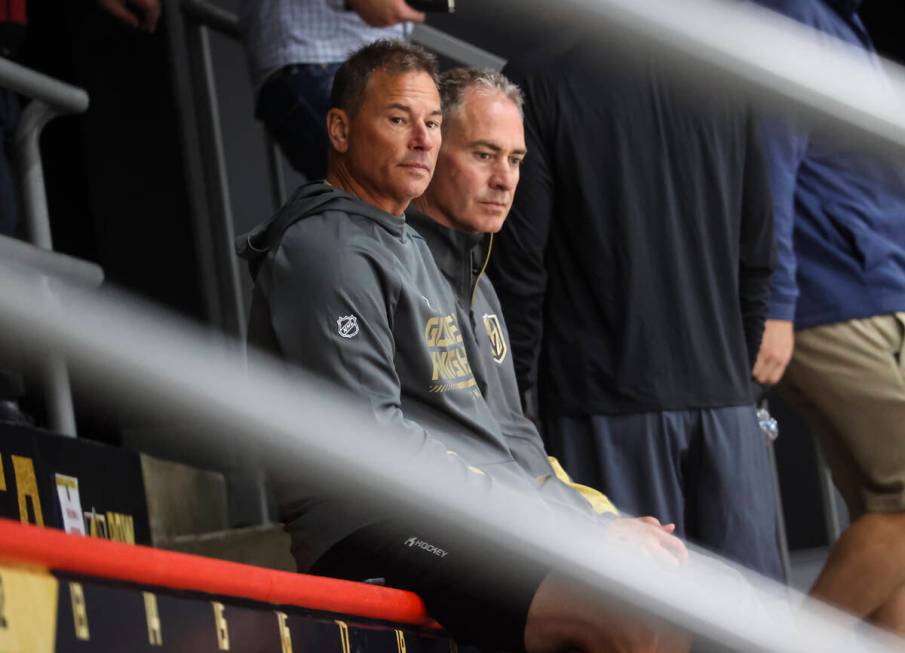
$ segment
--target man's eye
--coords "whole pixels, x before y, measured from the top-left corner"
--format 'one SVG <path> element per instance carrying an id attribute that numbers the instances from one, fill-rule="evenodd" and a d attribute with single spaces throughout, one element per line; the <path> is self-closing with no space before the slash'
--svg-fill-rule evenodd
<path id="1" fill-rule="evenodd" d="M 390 122 L 395 125 L 400 125 L 405 123 L 404 118 L 403 118 L 399 116 L 391 116 L 389 119 Z"/>
<path id="2" fill-rule="evenodd" d="M 426 122 L 426 126 L 430 129 L 436 129 L 440 127 L 440 123 L 438 121 L 430 120 Z"/>
<path id="3" fill-rule="evenodd" d="M 492 158 L 492 154 L 487 152 L 482 152 L 478 151 L 480 152 L 475 152 L 475 156 L 480 160 L 485 161 L 491 160 Z"/>
<path id="4" fill-rule="evenodd" d="M 510 159 L 510 163 L 515 167 L 519 167 L 523 164 L 523 159 L 518 157 L 514 157 Z"/>

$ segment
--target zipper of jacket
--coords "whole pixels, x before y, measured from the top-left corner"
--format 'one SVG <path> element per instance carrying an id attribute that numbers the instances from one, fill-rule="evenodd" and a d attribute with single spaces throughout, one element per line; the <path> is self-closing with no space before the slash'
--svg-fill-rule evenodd
<path id="1" fill-rule="evenodd" d="M 487 251 L 481 268 L 473 283 L 471 294 L 470 306 L 473 306 L 475 300 L 477 287 L 481 277 L 485 272 L 489 263 L 489 259 L 491 255 L 493 244 L 494 234 L 490 233 L 489 236 L 489 241 Z"/>

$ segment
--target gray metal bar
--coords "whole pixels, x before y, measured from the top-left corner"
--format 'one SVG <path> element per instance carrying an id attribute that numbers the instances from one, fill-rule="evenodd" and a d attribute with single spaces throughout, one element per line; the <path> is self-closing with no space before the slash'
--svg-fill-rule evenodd
<path id="1" fill-rule="evenodd" d="M 163 16 L 166 21 L 166 33 L 169 46 L 173 88 L 179 120 L 180 142 L 186 171 L 188 196 L 191 210 L 191 223 L 197 260 L 197 275 L 201 286 L 204 314 L 209 324 L 222 325 L 217 275 L 215 270 L 213 249 L 209 228 L 210 220 L 205 189 L 204 167 L 198 130 L 198 119 L 194 104 L 194 86 L 190 69 L 185 32 L 187 23 L 180 10 L 180 0 L 164 0 Z"/>
<path id="2" fill-rule="evenodd" d="M 784 515 L 780 483 L 779 482 L 779 474 L 774 447 L 771 441 L 767 446 L 773 481 L 776 510 L 777 510 L 777 529 L 778 543 L 784 575 L 787 581 L 791 579 L 791 562 L 788 543 L 787 532 Z"/>
<path id="3" fill-rule="evenodd" d="M 53 250 L 39 141 L 44 126 L 61 112 L 60 108 L 53 107 L 42 100 L 31 101 L 23 112 L 16 134 L 15 141 L 20 177 L 20 191 L 29 238 L 34 246 L 47 250 Z M 40 374 L 50 430 L 76 438 L 76 423 L 68 372 L 64 362 L 57 353 L 48 350 L 42 360 Z M 41 289 L 47 301 L 52 301 L 52 294 L 44 283 Z M 84 107 L 87 107 L 87 95 L 85 95 Z"/>
<path id="4" fill-rule="evenodd" d="M 212 239 L 212 250 L 217 277 L 221 322 L 224 332 L 242 339 L 245 332 L 245 311 L 242 299 L 237 257 L 234 252 L 234 229 L 218 101 L 210 45 L 208 28 L 195 24 L 187 24 L 186 29 L 189 63 L 194 83 L 196 116 L 205 116 L 197 123 L 202 160 L 206 162 L 203 173 L 205 182 L 209 222 L 209 234 Z"/>
<path id="5" fill-rule="evenodd" d="M 467 42 L 424 24 L 416 24 L 413 29 L 412 40 L 437 53 L 464 65 L 479 68 L 502 69 L 506 63 L 505 59 L 477 47 Z"/>
<path id="6" fill-rule="evenodd" d="M 0 86 L 10 89 L 20 94 L 43 102 L 54 107 L 61 113 L 81 113 L 87 109 L 89 102 L 88 94 L 81 89 L 52 78 L 15 63 L 6 58 L 0 57 Z"/>
<path id="7" fill-rule="evenodd" d="M 0 260 L 14 263 L 38 270 L 44 274 L 87 288 L 97 288 L 103 283 L 104 275 L 102 268 L 95 264 L 62 254 L 48 251 L 10 237 L 0 236 Z"/>
<path id="8" fill-rule="evenodd" d="M 57 110 L 41 100 L 33 100 L 23 111 L 15 138 L 15 144 L 19 168 L 21 195 L 29 238 L 34 245 L 49 250 L 53 250 L 42 163 L 39 145 L 40 136 L 45 125 L 58 114 Z"/>
<path id="9" fill-rule="evenodd" d="M 827 464 L 819 438 L 815 436 L 813 439 L 815 447 L 821 497 L 823 507 L 825 526 L 830 545 L 834 543 L 842 533 L 843 527 L 835 497 L 835 488 L 831 473 Z"/>
<path id="10" fill-rule="evenodd" d="M 241 32 L 238 17 L 231 12 L 206 0 L 182 0 L 181 5 L 183 12 L 194 21 L 211 29 L 236 40 L 241 40 Z"/>
<path id="11" fill-rule="evenodd" d="M 47 421 L 50 430 L 56 433 L 75 438 L 77 434 L 76 422 L 69 374 L 64 357 L 59 351 L 53 348 L 48 348 L 43 355 L 39 367 L 39 373 L 44 393 L 44 399 Z M 40 282 L 40 288 L 41 300 L 52 310 L 57 308 L 58 304 L 57 298 L 50 286 L 50 278 L 42 276 Z"/>
<path id="12" fill-rule="evenodd" d="M 516 554 L 497 563 L 513 566 L 524 557 L 536 568 L 554 569 L 587 595 L 579 594 L 578 599 L 617 601 L 620 607 L 636 608 L 713 642 L 719 650 L 844 653 L 901 650 L 901 640 L 859 622 L 856 629 L 853 618 L 792 592 L 787 603 L 785 588 L 737 568 L 728 567 L 691 549 L 689 563 L 672 568 L 658 563 L 634 542 L 604 536 L 600 522 L 584 519 L 569 511 L 553 510 L 531 491 L 524 493 L 488 478 L 490 485 L 447 464 L 449 458 L 422 459 L 405 436 L 397 436 L 356 409 L 350 410 L 347 396 L 336 394 L 307 376 L 288 374 L 285 366 L 252 356 L 246 368 L 231 347 L 220 347 L 205 333 L 163 315 L 133 308 L 124 296 L 103 297 L 64 288 L 62 306 L 48 310 L 34 300 L 34 282 L 0 263 L 0 274 L 8 284 L 0 297 L 0 339 L 18 338 L 30 349 L 61 348 L 91 382 L 104 389 L 110 402 L 128 402 L 148 410 L 172 412 L 205 427 L 198 432 L 208 446 L 223 446 L 223 441 L 237 442 L 250 457 L 261 459 L 282 478 L 297 479 L 303 486 L 320 488 L 381 512 L 433 519 L 476 543 L 488 540 Z"/>

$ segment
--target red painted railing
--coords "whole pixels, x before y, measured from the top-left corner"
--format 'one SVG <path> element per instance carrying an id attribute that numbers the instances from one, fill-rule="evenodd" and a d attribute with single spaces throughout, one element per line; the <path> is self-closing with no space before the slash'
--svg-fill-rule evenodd
<path id="1" fill-rule="evenodd" d="M 0 562 L 38 566 L 46 569 L 169 589 L 193 591 L 383 620 L 426 627 L 436 627 L 436 623 L 427 615 L 423 602 L 413 593 L 360 583 L 273 570 L 197 556 L 71 534 L 0 518 Z"/>

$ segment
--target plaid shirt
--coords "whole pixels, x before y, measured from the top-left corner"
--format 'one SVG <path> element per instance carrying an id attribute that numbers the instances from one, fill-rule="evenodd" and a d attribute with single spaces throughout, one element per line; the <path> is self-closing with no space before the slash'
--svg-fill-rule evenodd
<path id="1" fill-rule="evenodd" d="M 408 23 L 385 28 L 370 28 L 355 12 L 344 10 L 344 0 L 239 0 L 240 21 L 253 84 L 257 90 L 269 75 L 286 65 L 302 63 L 336 63 L 344 61 L 351 53 L 363 46 L 382 38 L 405 38 L 411 33 L 411 27 Z"/>

